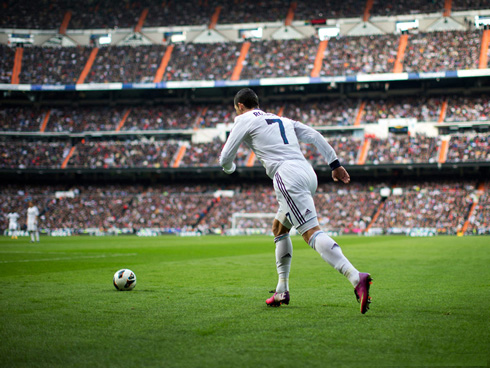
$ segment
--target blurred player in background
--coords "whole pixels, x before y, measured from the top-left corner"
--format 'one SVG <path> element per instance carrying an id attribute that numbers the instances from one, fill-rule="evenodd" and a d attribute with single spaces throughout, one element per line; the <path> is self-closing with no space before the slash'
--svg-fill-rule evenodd
<path id="1" fill-rule="evenodd" d="M 343 254 L 338 244 L 329 236 L 320 229 L 313 197 L 317 188 L 317 177 L 312 167 L 305 158 L 300 148 L 299 141 L 314 144 L 330 165 L 333 181 L 340 181 L 346 184 L 350 182 L 350 177 L 346 170 L 341 166 L 334 150 L 319 132 L 301 123 L 260 110 L 258 97 L 252 89 L 244 88 L 237 93 L 234 100 L 234 106 L 237 113 L 233 127 L 220 155 L 220 163 L 225 173 L 230 174 L 235 171 L 237 165 L 233 162 L 240 144 L 244 142 L 252 149 L 266 170 L 268 176 L 272 179 L 279 206 L 272 228 L 275 237 L 276 251 L 276 264 L 279 280 L 273 296 L 266 300 L 268 306 L 278 306 L 289 303 L 289 275 L 293 250 L 289 232 L 293 225 L 308 244 L 321 255 L 325 261 L 345 276 L 352 283 L 362 315 L 369 309 L 371 276 L 367 273 L 360 273 Z"/>
<path id="2" fill-rule="evenodd" d="M 18 231 L 17 233 L 18 227 L 18 218 L 20 217 L 18 213 L 16 212 L 12 212 L 7 214 L 7 218 L 9 219 L 9 234 L 11 237 L 11 239 L 17 239 L 18 237 Z"/>
<path id="3" fill-rule="evenodd" d="M 41 241 L 39 237 L 38 222 L 39 211 L 38 208 L 31 202 L 29 202 L 29 207 L 27 211 L 27 229 L 30 235 L 31 241 L 32 242 L 36 241 L 37 242 Z"/>

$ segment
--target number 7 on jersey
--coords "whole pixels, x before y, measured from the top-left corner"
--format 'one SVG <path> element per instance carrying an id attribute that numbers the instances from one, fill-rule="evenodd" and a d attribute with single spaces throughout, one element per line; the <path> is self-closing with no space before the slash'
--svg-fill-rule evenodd
<path id="1" fill-rule="evenodd" d="M 283 123 L 281 119 L 265 119 L 268 125 L 275 124 L 273 123 L 278 123 L 279 125 L 281 137 L 282 137 L 284 144 L 289 144 L 288 140 L 287 139 Z"/>

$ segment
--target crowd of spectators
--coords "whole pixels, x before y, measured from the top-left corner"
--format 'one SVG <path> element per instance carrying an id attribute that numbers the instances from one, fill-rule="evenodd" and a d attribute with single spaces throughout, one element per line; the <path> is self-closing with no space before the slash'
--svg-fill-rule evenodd
<path id="1" fill-rule="evenodd" d="M 31 108 L 27 109 L 23 107 L 11 107 L 0 109 L 0 131 L 19 132 L 32 132 L 39 131 L 46 112 L 47 111 Z"/>
<path id="2" fill-rule="evenodd" d="M 127 112 L 127 117 L 122 127 L 122 131 L 188 129 L 199 127 L 213 127 L 218 123 L 233 122 L 232 107 L 220 105 L 209 107 L 201 105 L 171 104 L 161 105 L 135 106 L 131 107 L 121 106 L 89 106 L 40 108 L 11 107 L 0 109 L 0 131 L 19 132 L 39 132 L 44 119 L 49 112 L 49 116 L 44 132 L 69 133 L 108 131 L 116 131 Z"/>
<path id="3" fill-rule="evenodd" d="M 444 8 L 444 0 L 432 0 L 428 1 L 424 0 L 419 0 L 388 2 L 380 0 L 375 0 L 372 8 L 370 12 L 372 16 L 389 16 L 405 14 L 443 13 Z"/>
<path id="4" fill-rule="evenodd" d="M 487 0 L 453 0 L 452 3 L 452 10 L 455 11 L 471 10 L 482 9 L 487 9 L 489 5 L 488 4 Z"/>
<path id="5" fill-rule="evenodd" d="M 11 83 L 13 67 L 14 63 L 15 53 L 14 49 L 4 44 L 0 44 L 0 83 L 4 83 L 6 84 Z"/>
<path id="6" fill-rule="evenodd" d="M 203 106 L 201 110 L 195 126 L 197 128 L 213 128 L 217 126 L 217 124 L 224 123 L 230 123 L 234 121 L 235 111 L 232 103 L 227 104 L 220 104 Z"/>
<path id="7" fill-rule="evenodd" d="M 108 141 L 84 140 L 74 144 L 75 150 L 66 167 L 97 169 L 126 168 L 167 168 L 177 161 L 180 167 L 219 167 L 217 160 L 224 144 L 219 138 L 209 143 L 190 143 L 186 141 L 144 139 L 122 141 L 113 139 Z M 368 137 L 369 146 L 365 163 L 375 165 L 394 164 L 437 163 L 442 139 L 418 134 L 412 136 L 391 134 L 386 138 Z M 10 141 L 0 141 L 1 156 L 0 168 L 59 168 L 71 147 L 71 143 L 63 142 L 28 141 L 19 139 Z M 450 135 L 449 147 L 446 162 L 467 162 L 490 161 L 490 135 L 482 133 L 466 135 Z M 346 165 L 358 165 L 365 138 L 343 135 L 330 135 L 325 137 L 336 151 L 340 161 Z M 301 143 L 301 148 L 307 160 L 314 166 L 323 166 L 328 165 L 314 146 Z M 251 151 L 244 143 L 238 150 L 236 160 L 238 166 L 262 165 L 258 160 L 252 161 Z M 186 150 L 180 160 L 175 161 L 180 145 L 186 145 Z"/>
<path id="8" fill-rule="evenodd" d="M 189 25 L 208 25 L 217 5 L 215 1 L 209 0 L 174 1 L 150 0 L 155 4 L 145 4 L 149 9 L 144 25 L 146 27 L 178 26 Z"/>
<path id="9" fill-rule="evenodd" d="M 277 210 L 277 203 L 271 183 L 211 184 L 202 184 L 107 185 L 43 186 L 2 185 L 0 192 L 0 225 L 2 229 L 7 229 L 8 221 L 4 215 L 15 210 L 21 215 L 20 222 L 21 228 L 25 226 L 27 205 L 30 200 L 39 207 L 41 212 L 40 225 L 41 229 L 68 229 L 79 230 L 92 228 L 109 230 L 113 228 L 137 230 L 143 228 L 186 230 L 223 233 L 232 228 L 232 217 L 234 213 L 263 213 L 274 214 Z M 351 183 L 348 187 L 333 183 L 321 183 L 314 198 L 317 208 L 320 225 L 323 229 L 345 233 L 361 233 L 371 226 L 392 234 L 399 229 L 432 228 L 441 234 L 454 234 L 461 230 L 469 215 L 470 206 L 478 201 L 473 214 L 469 220 L 468 234 L 477 234 L 488 230 L 488 195 L 484 193 L 477 195 L 474 181 L 442 181 L 410 182 L 399 184 L 376 182 Z M 240 218 L 236 223 L 238 229 L 255 228 L 270 233 L 272 219 L 263 217 L 259 219 Z M 70 191 L 74 197 L 58 197 L 54 194 L 59 191 Z M 393 191 L 388 197 L 382 197 L 381 188 L 392 187 Z M 231 192 L 232 196 L 218 194 L 223 190 Z M 380 216 L 373 220 L 378 211 Z"/>
<path id="10" fill-rule="evenodd" d="M 484 94 L 479 96 L 453 96 L 448 99 L 448 108 L 447 106 L 445 121 L 448 122 L 482 121 L 488 121 L 490 118 L 490 96 Z"/>
<path id="11" fill-rule="evenodd" d="M 437 183 L 408 183 L 396 185 L 396 188 L 401 189 L 402 193 L 397 195 L 393 194 L 387 198 L 376 221 L 372 226 L 387 229 L 424 227 L 437 229 L 438 233 L 447 234 L 456 234 L 463 226 L 472 203 L 475 190 L 474 184 L 452 181 Z"/>
<path id="12" fill-rule="evenodd" d="M 261 0 L 253 1 L 239 0 L 231 2 L 224 0 L 220 0 L 215 4 L 219 4 L 222 8 L 218 22 L 220 24 L 248 23 L 263 22 L 284 22 L 289 9 L 289 5 L 290 1 L 278 0 L 269 0 L 265 1 Z"/>
<path id="13" fill-rule="evenodd" d="M 250 1 L 238 0 L 233 1 L 217 0 L 168 1 L 156 0 L 123 0 L 116 3 L 110 0 L 93 0 L 84 2 L 61 0 L 41 0 L 34 2 L 26 2 L 11 0 L 2 0 L 3 15 L 0 19 L 0 28 L 49 29 L 58 29 L 66 12 L 72 13 L 69 29 L 98 29 L 131 28 L 136 25 L 144 9 L 149 9 L 144 25 L 148 27 L 155 27 L 189 25 L 208 25 L 217 6 L 221 6 L 221 12 L 218 20 L 219 24 L 232 24 L 258 22 L 284 22 L 291 2 L 287 0 Z M 358 18 L 363 16 L 367 0 L 338 0 L 326 2 L 321 0 L 297 0 L 294 19 L 299 20 L 351 18 Z M 426 1 L 422 0 L 389 2 L 375 0 L 370 11 L 371 16 L 390 16 L 403 14 L 442 13 L 444 6 L 444 0 Z M 489 8 L 485 1 L 454 0 L 452 5 L 453 11 Z"/>
<path id="14" fill-rule="evenodd" d="M 194 127 L 199 116 L 202 110 L 201 106 L 193 106 L 182 104 L 175 104 L 171 105 L 139 106 L 132 108 L 121 131 L 148 130 L 160 130 L 183 129 L 190 129 Z"/>
<path id="15" fill-rule="evenodd" d="M 75 84 L 79 77 L 90 55 L 91 48 L 85 47 L 50 47 L 32 46 L 30 47 L 25 47 L 23 53 L 21 71 L 19 75 L 19 79 L 20 83 L 35 84 L 53 84 L 57 85 L 66 84 Z"/>
<path id="16" fill-rule="evenodd" d="M 438 154 L 437 150 L 440 145 L 440 141 L 436 138 L 418 134 L 414 136 L 404 135 L 390 135 L 387 139 L 375 138 L 370 138 L 370 146 L 366 160 L 366 164 L 384 164 L 391 163 L 398 164 L 421 163 L 433 163 L 437 162 Z"/>
<path id="17" fill-rule="evenodd" d="M 408 43 L 403 60 L 403 70 L 406 72 L 431 72 L 468 69 L 478 69 L 481 44 L 481 32 L 477 31 L 445 31 L 443 32 L 432 32 L 409 35 Z"/>
<path id="18" fill-rule="evenodd" d="M 61 1 L 41 0 L 32 2 L 28 1 L 2 0 L 1 6 L 2 10 L 2 15 L 0 18 L 0 28 L 38 29 L 55 29 L 59 28 L 67 9 L 67 4 Z"/>
<path id="19" fill-rule="evenodd" d="M 4 107 L 0 109 L 0 131 L 19 132 L 31 132 L 40 131 L 44 119 L 48 116 L 45 132 L 72 133 L 104 131 L 115 131 L 126 116 L 124 123 L 121 127 L 121 131 L 152 131 L 205 128 L 214 128 L 221 123 L 233 123 L 236 115 L 232 103 L 222 104 L 200 104 L 171 103 L 128 106 L 71 106 L 41 107 Z M 485 122 L 490 120 L 490 98 L 485 95 L 473 95 L 475 96 L 397 97 L 367 99 L 360 119 L 360 124 L 376 124 L 381 119 L 415 119 L 419 122 L 436 122 L 440 119 L 443 102 L 447 102 L 445 122 Z M 362 100 L 356 99 L 340 99 L 336 98 L 301 101 L 285 101 L 281 103 L 266 101 L 261 106 L 264 110 L 283 115 L 314 127 L 348 127 L 354 125 Z"/>
<path id="20" fill-rule="evenodd" d="M 380 189 L 385 185 L 382 183 L 350 183 L 349 186 L 340 187 L 331 183 L 319 185 L 315 201 L 318 213 L 320 225 L 323 229 L 341 231 L 344 233 L 359 233 L 366 230 L 378 208 L 381 202 Z"/>
<path id="21" fill-rule="evenodd" d="M 388 73 L 392 73 L 398 49 L 399 36 L 392 34 L 387 34 L 383 35 L 346 37 L 330 38 L 326 49 L 320 76 L 352 75 L 359 74 Z"/>
<path id="22" fill-rule="evenodd" d="M 488 193 L 488 184 L 486 189 L 479 197 L 475 206 L 473 214 L 469 217 L 468 227 L 466 230 L 466 234 L 475 235 L 486 234 L 490 234 L 490 196 Z"/>
<path id="23" fill-rule="evenodd" d="M 221 151 L 223 147 L 223 142 L 216 138 L 213 142 L 209 143 L 205 143 L 193 144 L 188 147 L 180 163 L 180 167 L 201 167 L 218 166 L 218 159 Z"/>
<path id="24" fill-rule="evenodd" d="M 91 141 L 77 144 L 73 155 L 70 159 L 67 167 L 97 169 L 124 168 L 165 168 L 170 166 L 177 150 L 179 146 L 179 142 L 167 141 L 143 141 Z"/>
<path id="25" fill-rule="evenodd" d="M 228 42 L 226 43 L 200 44 L 199 43 L 175 44 L 172 55 L 164 75 L 164 80 L 169 81 L 204 80 L 230 80 L 239 55 L 241 44 L 234 42 Z"/>
<path id="26" fill-rule="evenodd" d="M 65 132 L 74 133 L 94 131 L 114 131 L 123 117 L 125 109 L 120 107 L 88 107 L 82 106 L 75 109 L 68 107 L 57 107 L 49 110 L 49 120 L 46 126 L 45 132 Z"/>
<path id="27" fill-rule="evenodd" d="M 294 20 L 304 20 L 309 21 L 319 19 L 329 19 L 350 18 L 361 17 L 364 12 L 366 1 L 362 0 L 341 0 L 329 1 L 328 4 L 323 0 L 313 0 L 309 1 L 296 1 L 297 6 L 294 12 Z"/>
<path id="28" fill-rule="evenodd" d="M 153 83 L 158 68 L 167 48 L 163 45 L 142 45 L 140 46 L 111 46 L 99 48 L 98 52 L 91 69 L 84 83 L 106 83 L 111 82 L 134 83 Z"/>
<path id="29" fill-rule="evenodd" d="M 69 29 L 92 29 L 109 28 L 113 29 L 122 28 L 132 28 L 136 25 L 141 14 L 146 4 L 153 8 L 160 2 L 157 0 L 147 0 L 143 1 L 135 0 L 124 0 L 116 2 L 109 0 L 93 0 L 86 3 L 87 2 L 70 1 L 68 8 L 72 13 L 72 17 L 69 24 Z"/>
<path id="30" fill-rule="evenodd" d="M 415 97 L 405 96 L 403 97 L 391 97 L 384 99 L 372 99 L 366 100 L 366 102 L 361 119 L 362 124 L 376 123 L 381 119 L 416 119 L 420 122 L 431 122 L 438 121 L 441 111 L 442 104 L 445 98 L 441 97 L 431 97 L 417 96 Z M 471 103 L 469 98 L 468 104 Z"/>
<path id="31" fill-rule="evenodd" d="M 447 162 L 457 162 L 480 161 L 490 161 L 490 135 L 486 134 L 458 134 L 456 135 L 452 135 L 449 142 L 449 146 L 447 158 Z"/>
<path id="32" fill-rule="evenodd" d="M 301 121 L 305 124 L 312 126 L 353 126 L 360 103 L 357 99 L 326 99 L 324 100 L 314 100 L 303 102 L 288 102 L 285 106 L 283 115 L 295 120 Z"/>
<path id="33" fill-rule="evenodd" d="M 446 31 L 414 34 L 409 36 L 402 69 L 407 72 L 430 72 L 461 69 L 478 68 L 481 42 L 481 31 Z M 388 34 L 384 35 L 338 37 L 329 39 L 319 76 L 330 76 L 381 73 L 391 73 L 397 56 L 399 35 Z M 243 65 L 240 79 L 310 76 L 313 69 L 319 42 L 317 36 L 303 39 L 283 40 L 257 40 L 252 43 Z M 211 80 L 230 80 L 240 54 L 241 43 L 233 42 L 211 44 L 187 43 L 176 43 L 163 77 L 163 81 Z M 112 46 L 100 47 L 91 69 L 84 83 L 152 83 L 166 50 L 165 45 L 142 45 L 138 46 Z M 48 47 L 33 46 L 24 48 L 21 70 L 19 77 L 21 83 L 34 84 L 72 84 L 77 83 L 91 51 L 92 47 Z M 0 74 L 3 82 L 9 83 L 12 75 L 14 50 L 7 46 L 1 46 Z"/>
<path id="34" fill-rule="evenodd" d="M 286 77 L 309 76 L 313 68 L 319 42 L 318 37 L 310 37 L 310 38 L 295 40 L 268 40 L 252 42 L 240 76 L 241 79 L 252 79 L 265 78 Z"/>
<path id="35" fill-rule="evenodd" d="M 38 141 L 34 142 L 22 141 L 0 141 L 0 168 L 5 169 L 47 168 L 60 168 L 67 151 L 68 143 L 60 142 L 46 142 Z"/>
<path id="36" fill-rule="evenodd" d="M 19 223 L 24 229 L 28 201 L 32 201 L 40 210 L 40 229 L 109 229 L 113 228 L 137 230 L 141 228 L 155 228 L 184 230 L 192 228 L 202 216 L 203 211 L 213 202 L 212 187 L 206 186 L 161 185 L 152 187 L 147 187 L 140 185 L 108 185 L 106 186 L 80 186 L 67 188 L 62 186 L 32 187 L 22 188 L 15 186 L 3 187 L 0 196 L 0 221 L 3 226 L 6 219 L 3 215 L 11 211 L 16 211 L 21 215 Z M 55 196 L 56 191 L 68 191 L 74 192 L 74 197 L 64 197 L 60 198 Z"/>

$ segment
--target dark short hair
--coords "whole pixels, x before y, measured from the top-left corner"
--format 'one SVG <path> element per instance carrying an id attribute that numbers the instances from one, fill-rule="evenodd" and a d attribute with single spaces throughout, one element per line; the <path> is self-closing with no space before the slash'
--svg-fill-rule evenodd
<path id="1" fill-rule="evenodd" d="M 259 107 L 259 100 L 257 95 L 252 89 L 248 88 L 244 88 L 237 92 L 235 96 L 234 101 L 234 105 L 237 106 L 239 102 L 240 103 L 241 103 L 246 107 L 250 109 Z"/>

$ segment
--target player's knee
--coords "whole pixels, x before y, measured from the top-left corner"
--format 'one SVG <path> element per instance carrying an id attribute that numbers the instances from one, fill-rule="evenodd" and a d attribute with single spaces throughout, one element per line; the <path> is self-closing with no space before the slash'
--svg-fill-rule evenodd
<path id="1" fill-rule="evenodd" d="M 277 220 L 274 220 L 272 227 L 272 231 L 275 237 L 289 233 L 289 231 L 290 229 L 285 226 L 280 222 L 276 219 Z"/>

